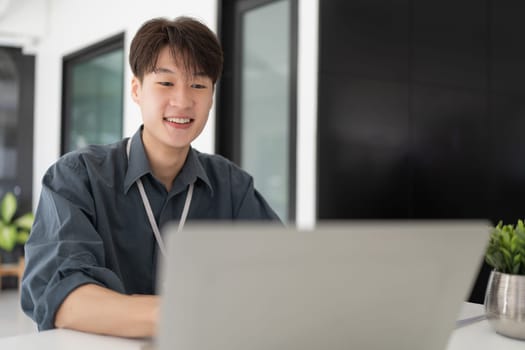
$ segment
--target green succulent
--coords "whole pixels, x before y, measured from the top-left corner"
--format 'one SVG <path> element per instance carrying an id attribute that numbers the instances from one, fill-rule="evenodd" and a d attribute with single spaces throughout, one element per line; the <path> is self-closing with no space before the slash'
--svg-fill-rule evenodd
<path id="1" fill-rule="evenodd" d="M 9 252 L 13 250 L 17 244 L 23 245 L 27 241 L 34 219 L 33 213 L 27 213 L 13 221 L 17 208 L 17 200 L 13 193 L 8 192 L 1 201 L 0 206 L 0 249 L 2 249 Z"/>
<path id="2" fill-rule="evenodd" d="M 485 257 L 486 262 L 498 272 L 519 275 L 525 275 L 525 228 L 523 220 L 519 220 L 515 226 L 510 224 L 504 225 L 501 221 L 492 229 Z"/>

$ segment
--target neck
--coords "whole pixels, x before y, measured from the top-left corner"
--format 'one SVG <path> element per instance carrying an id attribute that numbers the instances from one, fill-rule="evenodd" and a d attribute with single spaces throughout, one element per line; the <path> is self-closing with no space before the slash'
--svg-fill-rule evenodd
<path id="1" fill-rule="evenodd" d="M 165 187 L 168 192 L 172 189 L 173 182 L 183 166 L 186 160 L 189 150 L 189 146 L 184 148 L 174 148 L 151 142 L 144 132 L 142 137 L 145 150 L 153 174 Z"/>

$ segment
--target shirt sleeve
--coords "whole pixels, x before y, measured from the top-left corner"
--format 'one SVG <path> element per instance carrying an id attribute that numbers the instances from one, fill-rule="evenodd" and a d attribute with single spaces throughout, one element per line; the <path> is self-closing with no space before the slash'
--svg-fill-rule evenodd
<path id="1" fill-rule="evenodd" d="M 255 189 L 253 179 L 251 176 L 244 172 L 234 168 L 231 175 L 231 181 L 234 200 L 234 203 L 238 203 L 236 208 L 234 210 L 235 220 L 264 220 L 281 221 L 280 219 L 261 194 Z"/>
<path id="2" fill-rule="evenodd" d="M 21 288 L 21 302 L 23 311 L 37 323 L 39 330 L 54 329 L 55 314 L 63 301 L 75 288 L 85 284 L 97 284 L 121 292 L 125 291 L 122 283 L 114 272 L 105 267 L 105 254 L 103 240 L 95 228 L 94 207 L 94 199 L 90 189 L 87 173 L 81 162 L 67 161 L 61 159 L 47 171 L 42 182 L 43 186 L 33 225 L 29 239 L 25 246 L 26 267 Z"/>

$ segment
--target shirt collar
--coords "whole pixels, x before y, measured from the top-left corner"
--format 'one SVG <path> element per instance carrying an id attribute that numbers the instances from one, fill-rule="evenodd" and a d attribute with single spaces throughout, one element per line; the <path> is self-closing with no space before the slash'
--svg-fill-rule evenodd
<path id="1" fill-rule="evenodd" d="M 141 135 L 143 126 L 141 126 L 131 138 L 130 152 L 127 169 L 124 182 L 124 193 L 127 193 L 133 184 L 141 177 L 151 172 L 151 170 L 148 159 L 146 155 Z M 174 187 L 172 190 L 178 191 L 177 187 L 181 186 L 185 187 L 190 184 L 196 182 L 197 179 L 201 179 L 206 184 L 210 191 L 210 194 L 213 196 L 214 191 L 210 181 L 199 159 L 197 151 L 190 147 L 186 160 L 174 183 Z"/>
<path id="2" fill-rule="evenodd" d="M 214 191 L 210 181 L 199 159 L 198 152 L 191 147 L 190 147 L 185 163 L 178 175 L 175 181 L 174 186 L 175 187 L 178 181 L 182 182 L 185 187 L 190 184 L 196 182 L 198 178 L 206 184 L 210 191 L 211 196 L 213 196 Z"/>

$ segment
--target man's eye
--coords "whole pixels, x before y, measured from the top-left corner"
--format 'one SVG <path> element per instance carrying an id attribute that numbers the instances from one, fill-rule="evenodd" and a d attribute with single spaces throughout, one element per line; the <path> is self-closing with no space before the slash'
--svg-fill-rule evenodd
<path id="1" fill-rule="evenodd" d="M 197 89 L 205 89 L 206 87 L 205 85 L 199 84 L 192 84 L 191 87 Z"/>
<path id="2" fill-rule="evenodd" d="M 158 82 L 159 85 L 164 86 L 173 86 L 173 83 L 169 82 Z"/>

